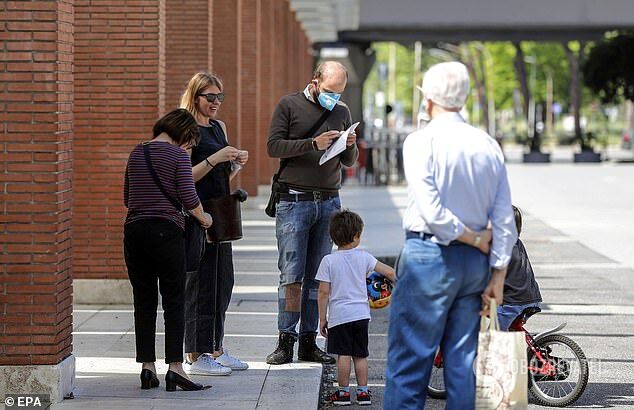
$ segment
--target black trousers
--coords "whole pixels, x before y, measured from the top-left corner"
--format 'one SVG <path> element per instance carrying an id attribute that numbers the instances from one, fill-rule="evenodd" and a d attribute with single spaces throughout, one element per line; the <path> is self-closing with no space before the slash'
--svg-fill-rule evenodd
<path id="1" fill-rule="evenodd" d="M 184 312 L 185 252 L 184 231 L 174 223 L 161 217 L 133 222 L 124 226 L 124 254 L 134 298 L 134 314 L 136 341 L 136 362 L 152 362 L 156 360 L 155 345 L 156 321 L 159 289 L 161 294 L 164 313 L 165 333 L 165 363 L 183 362 Z"/>
<path id="2" fill-rule="evenodd" d="M 185 352 L 190 353 L 196 352 L 209 353 L 219 350 L 223 344 L 225 317 L 231 298 L 234 282 L 234 270 L 232 256 L 232 243 L 211 244 L 206 243 L 199 270 L 194 272 L 187 272 L 186 277 L 185 306 Z"/>

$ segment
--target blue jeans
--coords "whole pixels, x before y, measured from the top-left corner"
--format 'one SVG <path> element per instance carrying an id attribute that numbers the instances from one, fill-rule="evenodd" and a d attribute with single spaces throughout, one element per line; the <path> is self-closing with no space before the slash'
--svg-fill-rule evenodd
<path id="1" fill-rule="evenodd" d="M 416 238 L 406 240 L 399 262 L 397 284 L 392 296 L 388 339 L 387 382 L 384 397 L 384 408 L 397 410 L 408 409 L 424 409 L 427 387 L 435 355 L 439 345 L 443 352 L 445 383 L 447 390 L 447 409 L 469 410 L 475 407 L 475 376 L 472 365 L 476 354 L 481 300 L 481 295 L 489 280 L 488 258 L 477 249 L 468 245 L 441 246 L 430 241 Z"/>
<path id="2" fill-rule="evenodd" d="M 276 234 L 279 254 L 278 265 L 280 272 L 280 278 L 278 292 L 278 332 L 292 334 L 296 339 L 298 334 L 296 328 L 299 321 L 300 325 L 299 334 L 303 335 L 317 332 L 318 324 L 318 307 L 317 302 L 318 282 L 315 278 L 318 267 L 323 257 L 331 252 L 333 243 L 329 234 L 329 218 L 332 213 L 341 209 L 340 197 L 319 201 L 280 201 L 276 210 Z"/>
<path id="3" fill-rule="evenodd" d="M 513 305 L 509 304 L 503 305 L 498 306 L 498 310 L 497 310 L 500 327 L 501 330 L 508 330 L 513 321 L 522 313 L 525 308 L 530 307 L 540 307 L 540 303 L 537 302 L 528 304 L 520 305 Z"/>

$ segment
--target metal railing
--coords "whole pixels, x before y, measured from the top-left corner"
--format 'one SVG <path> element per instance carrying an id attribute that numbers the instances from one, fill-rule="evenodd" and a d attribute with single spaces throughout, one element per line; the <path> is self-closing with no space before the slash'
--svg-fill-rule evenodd
<path id="1" fill-rule="evenodd" d="M 360 182 L 366 185 L 399 185 L 405 182 L 403 167 L 402 149 L 404 140 L 413 130 L 411 129 L 393 129 L 369 127 L 365 131 L 364 139 L 359 148 L 364 151 L 364 161 L 361 165 Z"/>

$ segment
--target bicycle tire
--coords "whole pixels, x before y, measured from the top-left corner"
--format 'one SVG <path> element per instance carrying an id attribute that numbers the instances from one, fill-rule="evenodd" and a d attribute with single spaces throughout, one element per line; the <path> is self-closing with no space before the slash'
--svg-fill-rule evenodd
<path id="1" fill-rule="evenodd" d="M 434 366 L 432 368 L 432 372 L 430 375 L 430 379 L 429 383 L 427 387 L 427 392 L 430 398 L 436 399 L 443 400 L 447 398 L 447 394 L 446 389 L 432 386 L 432 381 L 434 376 L 434 372 L 439 372 L 443 372 L 443 366 L 438 367 Z M 439 376 L 444 376 L 442 373 Z"/>
<path id="2" fill-rule="evenodd" d="M 553 342 L 556 342 L 564 345 L 571 349 L 579 362 L 579 368 L 580 376 L 574 389 L 570 394 L 560 398 L 546 398 L 534 383 L 530 370 L 528 375 L 529 381 L 529 390 L 536 403 L 543 406 L 560 407 L 565 407 L 575 402 L 583 393 L 587 385 L 589 374 L 589 370 L 587 358 L 581 348 L 571 339 L 563 335 L 555 334 L 553 335 L 548 335 L 535 341 L 536 347 L 543 347 Z M 529 348 L 528 353 L 528 363 L 530 364 L 534 354 Z"/>

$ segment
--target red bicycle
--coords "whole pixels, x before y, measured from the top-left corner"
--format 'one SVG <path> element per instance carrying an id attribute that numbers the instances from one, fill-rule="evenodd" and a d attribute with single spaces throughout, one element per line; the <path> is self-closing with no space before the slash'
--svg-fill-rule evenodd
<path id="1" fill-rule="evenodd" d="M 584 393 L 589 377 L 589 368 L 587 359 L 581 348 L 572 340 L 568 337 L 558 333 L 567 325 L 564 323 L 553 329 L 534 335 L 528 332 L 524 326 L 530 317 L 542 310 L 537 307 L 528 307 L 512 322 L 509 331 L 524 331 L 527 347 L 529 391 L 537 404 L 555 407 L 564 407 L 573 403 Z M 427 390 L 429 396 L 438 399 L 446 399 L 444 380 L 442 354 L 439 350 L 435 358 Z"/>

